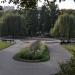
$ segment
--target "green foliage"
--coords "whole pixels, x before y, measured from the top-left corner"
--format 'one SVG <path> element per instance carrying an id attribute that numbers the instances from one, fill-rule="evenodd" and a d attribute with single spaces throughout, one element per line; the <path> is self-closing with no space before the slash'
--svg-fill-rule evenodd
<path id="1" fill-rule="evenodd" d="M 18 60 L 22 60 L 21 59 L 24 61 L 33 61 L 33 62 L 37 61 L 35 62 L 40 61 L 45 61 L 49 60 L 49 55 L 47 46 L 40 42 L 37 42 L 33 44 L 28 48 L 25 48 L 21 50 L 22 51 L 15 55 L 17 56 L 13 57 Z"/>
<path id="2" fill-rule="evenodd" d="M 22 10 L 18 10 L 18 12 L 20 15 L 15 14 L 17 13 L 13 13 L 13 16 L 15 16 L 14 19 L 12 18 L 12 21 L 9 17 L 9 21 L 7 17 L 9 16 L 7 15 L 6 17 L 6 14 L 3 18 L 3 23 L 1 30 L 1 35 L 4 36 L 4 35 L 7 36 L 7 35 L 10 36 L 21 35 L 34 36 L 42 34 L 45 34 L 46 36 L 47 32 L 48 34 L 51 28 L 54 24 L 56 19 L 57 19 L 58 15 L 58 12 L 57 5 L 55 5 L 55 2 L 50 2 L 49 7 L 50 5 L 50 11 L 49 8 L 46 4 L 46 6 L 44 5 L 41 10 L 38 10 L 36 6 L 36 4 L 38 0 L 20 0 L 21 6 L 22 4 L 24 8 L 25 6 L 25 9 L 21 11 Z M 15 3 L 19 3 L 19 0 L 15 0 L 15 2 L 14 0 L 10 0 L 11 3 L 12 1 Z M 22 21 L 21 21 L 19 16 L 21 15 L 21 17 Z M 20 29 L 17 28 L 20 26 Z M 4 23 L 5 21 L 8 23 Z M 10 13 L 11 18 L 12 16 Z M 16 24 L 13 24 L 14 22 Z M 22 17 L 23 15 L 23 19 Z M 10 24 L 11 22 L 12 24 Z M 13 20 L 13 23 L 12 22 Z M 12 31 L 13 30 L 15 31 Z"/>
<path id="3" fill-rule="evenodd" d="M 38 26 L 38 11 L 35 7 L 35 9 L 31 9 L 27 10 L 27 8 L 24 12 L 24 16 L 25 20 L 26 30 L 27 34 L 31 36 L 32 35 L 34 35 L 35 36 L 37 32 Z"/>
<path id="4" fill-rule="evenodd" d="M 59 14 L 60 14 L 57 4 L 54 3 L 56 2 L 52 2 L 49 4 L 50 8 L 49 6 L 50 10 L 50 15 L 51 27 L 53 27 L 55 23 L 55 22 L 57 19 Z"/>
<path id="5" fill-rule="evenodd" d="M 54 15 L 53 13 L 52 15 L 58 16 L 56 14 L 55 12 L 56 12 L 58 10 L 54 11 L 50 11 L 47 7 L 43 6 L 41 10 L 37 10 L 37 8 L 33 9 L 25 9 L 21 11 L 20 10 L 18 11 L 8 12 L 10 11 L 5 12 L 5 13 L 2 17 L 0 21 L 1 21 L 0 24 L 1 22 L 0 27 L 1 25 L 0 29 L 1 27 L 0 31 L 0 35 L 3 36 L 14 36 L 12 37 L 19 36 L 26 36 L 24 35 L 29 36 L 35 36 L 40 35 L 40 32 L 42 34 L 49 33 L 49 32 L 51 28 L 52 23 L 55 22 L 54 19 L 55 21 L 56 17 L 52 18 L 50 14 L 51 13 L 54 12 Z M 53 19 L 53 22 L 50 21 L 52 21 Z"/>
<path id="6" fill-rule="evenodd" d="M 25 35 L 25 29 L 24 18 L 21 16 L 17 14 L 9 13 L 7 14 L 6 14 L 2 17 L 1 26 L 1 36 L 14 36 L 12 37 L 16 36 L 20 36 Z"/>
<path id="7" fill-rule="evenodd" d="M 0 13 L 0 18 L 3 16 L 4 12 L 2 10 Z"/>
<path id="8" fill-rule="evenodd" d="M 64 38 L 69 39 L 75 35 L 72 34 L 75 34 L 75 29 L 74 31 L 75 24 L 74 20 L 75 16 L 72 14 L 65 13 L 62 15 L 60 15 L 55 24 L 53 29 L 51 30 L 51 34 L 55 35 L 53 36 L 63 37 Z"/>
<path id="9" fill-rule="evenodd" d="M 50 13 L 49 9 L 45 6 L 42 6 L 42 9 L 38 11 L 40 11 L 39 24 L 39 25 L 38 29 L 39 27 L 38 31 L 39 31 L 43 34 L 48 33 L 51 27 L 51 20 L 50 22 L 51 18 L 49 14 L 50 14 Z"/>
<path id="10" fill-rule="evenodd" d="M 73 55 L 73 56 L 70 61 L 66 62 L 67 63 L 60 64 L 60 68 L 61 68 L 60 72 L 59 72 L 56 74 L 54 75 L 75 75 L 75 44 L 69 44 L 67 45 L 63 45 L 63 47 L 70 51 Z"/>
<path id="11" fill-rule="evenodd" d="M 59 73 L 55 74 L 56 75 L 75 75 L 75 59 L 72 59 L 66 63 L 60 65 L 61 70 L 60 71 Z"/>

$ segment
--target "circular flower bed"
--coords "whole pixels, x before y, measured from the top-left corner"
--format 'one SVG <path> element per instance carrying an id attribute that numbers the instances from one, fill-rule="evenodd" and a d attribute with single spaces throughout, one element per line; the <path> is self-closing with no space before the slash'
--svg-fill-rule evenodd
<path id="1" fill-rule="evenodd" d="M 33 43 L 32 44 L 31 46 L 27 48 L 23 48 L 20 52 L 15 55 L 14 58 L 16 60 L 22 61 L 33 62 L 38 62 L 45 61 L 49 60 L 50 56 L 49 57 L 49 52 L 47 46 L 43 43 L 39 41 L 37 41 Z"/>

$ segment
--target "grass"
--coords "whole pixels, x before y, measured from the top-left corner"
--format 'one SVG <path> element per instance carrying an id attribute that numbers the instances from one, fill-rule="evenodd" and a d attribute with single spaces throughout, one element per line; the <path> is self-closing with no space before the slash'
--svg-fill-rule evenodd
<path id="1" fill-rule="evenodd" d="M 18 53 L 14 56 L 14 59 L 17 60 L 21 61 L 34 62 L 39 62 L 46 61 L 50 59 L 49 52 L 47 47 L 44 43 L 38 42 L 37 42 L 33 44 L 28 48 L 24 48 Z"/>
<path id="2" fill-rule="evenodd" d="M 68 44 L 64 45 L 61 45 L 68 50 L 68 51 L 72 53 L 73 57 L 75 54 L 75 44 Z"/>
<path id="3" fill-rule="evenodd" d="M 12 45 L 12 43 L 4 41 L 1 41 L 0 39 L 0 50 L 4 49 Z"/>
<path id="4" fill-rule="evenodd" d="M 68 51 L 72 53 L 73 56 L 70 61 L 66 62 L 67 63 L 60 64 L 60 66 L 61 70 L 56 74 L 54 75 L 75 75 L 75 44 L 67 44 L 62 46 L 68 50 Z"/>

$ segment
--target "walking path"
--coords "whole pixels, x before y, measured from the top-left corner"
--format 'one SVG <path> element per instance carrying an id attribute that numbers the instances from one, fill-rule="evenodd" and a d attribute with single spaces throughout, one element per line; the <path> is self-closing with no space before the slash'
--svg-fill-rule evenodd
<path id="1" fill-rule="evenodd" d="M 52 42 L 48 43 L 48 45 L 50 52 L 50 56 L 51 56 L 49 61 L 46 62 L 34 63 L 21 62 L 17 61 L 14 60 L 13 57 L 16 53 L 20 51 L 20 49 L 24 47 L 24 46 L 28 44 L 23 42 L 24 41 L 16 40 L 16 44 L 8 48 L 7 48 L 0 52 L 0 75 L 50 75 L 59 71 L 60 69 L 58 63 L 64 61 L 66 61 L 70 59 L 71 55 L 68 51 L 63 49 L 58 43 L 50 43 Z"/>

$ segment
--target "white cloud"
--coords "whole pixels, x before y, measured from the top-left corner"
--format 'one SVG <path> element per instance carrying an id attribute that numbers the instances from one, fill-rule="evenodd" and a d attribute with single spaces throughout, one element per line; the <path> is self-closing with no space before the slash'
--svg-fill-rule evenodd
<path id="1" fill-rule="evenodd" d="M 72 0 L 67 0 L 60 3 L 58 1 L 57 4 L 58 4 L 60 9 L 75 9 L 75 2 Z"/>

